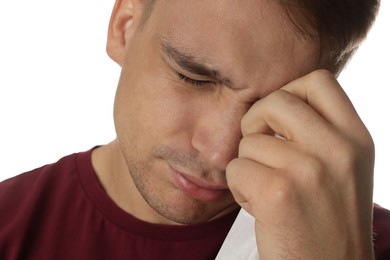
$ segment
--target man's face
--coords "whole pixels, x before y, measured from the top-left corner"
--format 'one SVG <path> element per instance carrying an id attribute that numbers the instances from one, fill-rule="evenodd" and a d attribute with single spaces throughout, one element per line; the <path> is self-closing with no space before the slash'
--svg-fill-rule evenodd
<path id="1" fill-rule="evenodd" d="M 115 124 L 120 145 L 130 173 L 140 193 L 153 209 L 170 221 L 181 223 L 201 223 L 227 213 L 237 206 L 226 185 L 225 170 L 228 163 L 237 156 L 238 146 L 241 138 L 240 120 L 253 103 L 292 80 L 317 68 L 318 51 L 314 43 L 307 41 L 295 33 L 279 7 L 269 1 L 223 1 L 188 0 L 182 1 L 156 1 L 153 11 L 146 24 L 127 39 L 126 56 L 123 61 L 122 72 L 115 102 Z"/>

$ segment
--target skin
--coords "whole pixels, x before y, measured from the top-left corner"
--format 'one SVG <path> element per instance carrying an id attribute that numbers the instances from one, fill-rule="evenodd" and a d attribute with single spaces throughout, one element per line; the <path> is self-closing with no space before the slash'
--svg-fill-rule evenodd
<path id="1" fill-rule="evenodd" d="M 241 206 L 256 218 L 257 243 L 261 259 L 372 259 L 371 227 L 372 201 L 373 142 L 367 130 L 335 78 L 329 71 L 318 69 L 325 65 L 319 63 L 318 41 L 301 37 L 293 29 L 279 7 L 273 1 L 194 1 L 157 1 L 147 22 L 142 25 L 143 1 L 117 0 L 110 21 L 107 48 L 110 57 L 121 66 L 122 70 L 115 101 L 114 117 L 117 134 L 117 140 L 94 151 L 92 161 L 98 177 L 109 196 L 125 211 L 144 221 L 162 224 L 193 224 L 206 222 L 224 215 Z M 198 64 L 218 72 L 207 75 L 200 70 L 189 71 L 183 59 Z"/>

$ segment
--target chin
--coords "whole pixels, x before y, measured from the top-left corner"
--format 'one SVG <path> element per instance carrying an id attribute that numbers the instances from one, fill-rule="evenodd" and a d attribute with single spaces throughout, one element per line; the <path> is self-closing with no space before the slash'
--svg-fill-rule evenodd
<path id="1" fill-rule="evenodd" d="M 176 203 L 167 205 L 162 205 L 158 203 L 148 203 L 153 209 L 170 222 L 177 224 L 189 225 L 205 223 L 229 213 L 239 207 L 234 201 L 226 204 L 206 203 L 190 198 L 174 199 L 173 201 Z"/>

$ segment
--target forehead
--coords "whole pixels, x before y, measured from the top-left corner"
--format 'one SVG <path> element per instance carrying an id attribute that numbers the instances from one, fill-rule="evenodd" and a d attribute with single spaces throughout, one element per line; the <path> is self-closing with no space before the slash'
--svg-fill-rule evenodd
<path id="1" fill-rule="evenodd" d="M 230 79 L 237 88 L 248 89 L 256 89 L 258 95 L 263 96 L 292 80 L 314 70 L 318 65 L 318 59 L 319 53 L 316 42 L 302 38 L 300 34 L 296 33 L 282 9 L 274 1 L 264 0 L 247 0 L 243 1 L 233 0 L 189 0 L 183 1 L 172 0 L 168 1 L 157 1 L 150 22 L 156 36 L 162 38 L 176 48 L 195 57 L 209 66 L 215 68 Z"/>

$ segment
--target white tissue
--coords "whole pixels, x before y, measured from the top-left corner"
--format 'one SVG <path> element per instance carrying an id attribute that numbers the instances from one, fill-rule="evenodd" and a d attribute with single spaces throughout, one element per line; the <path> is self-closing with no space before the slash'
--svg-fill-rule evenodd
<path id="1" fill-rule="evenodd" d="M 256 244 L 255 229 L 255 219 L 248 213 L 245 210 L 241 209 L 218 254 L 215 260 L 260 260 L 258 253 Z"/>

